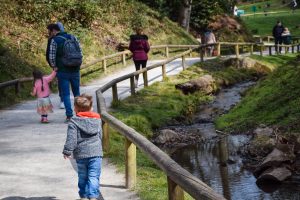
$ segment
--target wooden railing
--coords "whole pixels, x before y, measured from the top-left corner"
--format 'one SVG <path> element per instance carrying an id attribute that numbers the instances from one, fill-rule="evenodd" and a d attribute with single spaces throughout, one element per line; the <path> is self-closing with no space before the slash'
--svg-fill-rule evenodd
<path id="1" fill-rule="evenodd" d="M 272 36 L 268 36 L 254 35 L 253 38 L 255 38 L 255 39 L 259 41 L 257 42 L 263 43 L 264 41 L 269 43 L 273 41 L 274 41 L 274 37 Z M 300 36 L 291 36 L 292 42 L 293 43 L 299 43 L 300 37 Z"/>
<path id="2" fill-rule="evenodd" d="M 110 59 L 121 57 L 121 59 L 123 66 L 127 65 L 126 59 L 127 57 L 130 53 L 130 51 L 126 50 L 121 52 L 120 52 L 106 56 L 104 56 L 89 63 L 85 64 L 81 66 L 81 70 L 86 69 L 96 64 L 101 63 L 104 73 L 108 72 L 107 71 L 107 61 Z M 0 89 L 3 89 L 7 87 L 11 87 L 14 86 L 15 88 L 15 93 L 18 94 L 20 90 L 20 85 L 25 82 L 28 82 L 33 81 L 33 77 L 28 77 L 24 78 L 21 78 L 8 81 L 0 83 Z M 173 48 L 186 49 L 194 47 L 198 47 L 198 45 L 155 45 L 150 47 L 152 50 L 157 49 L 164 49 L 164 53 L 167 58 L 169 57 L 169 53 L 171 48 Z"/>
<path id="3" fill-rule="evenodd" d="M 259 51 L 261 56 L 263 56 L 263 52 L 267 47 L 269 50 L 269 55 L 272 55 L 272 49 L 276 45 L 257 43 L 242 43 L 222 42 L 206 45 L 201 45 L 200 51 L 200 55 L 201 61 L 204 61 L 205 53 L 205 46 L 214 46 L 217 50 L 217 56 L 221 56 L 221 46 L 235 46 L 235 54 L 238 58 L 240 54 L 240 48 L 246 46 L 250 47 L 249 54 L 253 54 L 254 50 L 254 46 L 258 46 L 260 50 Z M 120 57 L 124 67 L 127 65 L 126 59 L 130 52 L 131 51 L 126 50 L 121 52 L 120 52 L 99 58 L 89 63 L 85 64 L 81 66 L 81 70 L 86 69 L 98 63 L 102 63 L 102 67 L 105 74 L 107 71 L 107 61 L 110 59 Z M 31 77 L 24 77 L 26 78 L 21 78 L 8 81 L 0 83 L 0 90 L 5 88 L 15 86 L 15 93 L 17 94 L 19 93 L 21 84 L 25 82 L 29 82 L 34 79 Z M 169 57 L 169 53 L 171 48 L 186 49 L 190 49 L 200 47 L 199 45 L 156 45 L 151 47 L 151 49 L 164 49 L 164 53 L 167 58 Z M 297 47 L 297 52 L 299 52 L 299 43 L 295 43 L 290 45 L 277 45 L 284 48 L 287 53 L 288 48 L 292 48 L 292 52 L 295 52 L 294 48 Z M 190 51 L 190 57 L 192 51 Z"/>

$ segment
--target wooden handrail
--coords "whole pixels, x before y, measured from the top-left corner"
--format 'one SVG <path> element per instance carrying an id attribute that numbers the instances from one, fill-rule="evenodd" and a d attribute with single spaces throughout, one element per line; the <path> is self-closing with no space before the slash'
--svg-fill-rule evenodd
<path id="1" fill-rule="evenodd" d="M 204 59 L 204 48 L 210 46 L 216 46 L 218 54 L 219 57 L 221 54 L 221 45 L 224 46 L 235 46 L 236 55 L 238 58 L 239 54 L 239 46 L 250 46 L 250 54 L 254 53 L 253 52 L 253 47 L 256 46 L 260 47 L 260 54 L 263 55 L 263 49 L 267 47 L 272 48 L 272 47 L 276 47 L 276 45 L 270 44 L 254 43 L 244 42 L 219 42 L 217 43 L 208 44 L 194 45 L 155 45 L 151 46 L 151 49 L 157 49 L 164 48 L 165 50 L 165 55 L 168 59 L 169 55 L 169 49 L 172 48 L 181 48 L 185 49 L 200 48 L 200 53 L 201 61 L 205 60 Z M 85 64 L 81 66 L 81 70 L 86 69 L 100 62 L 102 62 L 102 66 L 104 70 L 104 73 L 106 73 L 107 65 L 107 60 L 113 58 L 121 56 L 124 67 L 126 64 L 126 55 L 132 53 L 128 50 L 126 50 L 121 52 L 116 53 L 106 56 L 104 56 L 89 63 Z M 18 93 L 19 85 L 24 82 L 32 81 L 33 79 L 30 77 L 26 78 L 24 78 L 16 79 L 0 83 L 0 89 L 2 89 L 11 86 L 16 86 L 16 93 Z M 292 47 L 292 52 L 294 52 L 294 47 L 297 47 L 297 52 L 299 52 L 300 48 L 299 44 L 293 44 L 289 45 L 278 45 L 278 47 L 282 47 L 287 48 Z M 168 63 L 168 60 L 166 60 L 166 63 Z M 271 51 L 269 51 L 270 53 L 269 54 L 271 55 Z M 190 51 L 190 55 L 191 53 L 193 51 Z M 259 36 L 255 36 L 253 37 L 257 37 Z"/>
<path id="2" fill-rule="evenodd" d="M 155 64 L 143 69 L 117 78 L 111 81 L 96 91 L 97 105 L 98 111 L 101 115 L 105 125 L 111 127 L 117 131 L 125 137 L 127 141 L 135 145 L 143 152 L 153 161 L 155 162 L 157 166 L 165 172 L 168 178 L 168 182 L 171 181 L 173 186 L 178 185 L 192 196 L 196 199 L 210 199 L 219 200 L 225 199 L 224 197 L 214 191 L 207 185 L 200 180 L 184 169 L 173 160 L 164 152 L 142 135 L 133 129 L 111 115 L 107 111 L 107 110 L 103 93 L 111 87 L 115 87 L 118 83 L 127 79 L 132 79 L 135 75 L 140 74 L 159 67 L 164 66 L 169 63 L 178 58 L 184 57 L 190 53 L 197 48 L 194 48 L 168 59 L 165 61 Z M 130 174 L 127 174 L 128 170 L 126 170 L 126 178 L 126 183 L 134 184 L 135 177 L 127 177 Z M 169 196 L 173 194 L 172 192 L 169 192 Z M 107 141 L 102 141 L 107 144 Z M 136 171 L 135 166 L 133 171 Z M 130 161 L 134 163 L 137 161 Z M 132 178 L 134 180 L 127 180 Z"/>
<path id="3" fill-rule="evenodd" d="M 124 55 L 127 56 L 125 55 L 132 53 L 128 50 L 127 50 L 120 52 L 116 53 L 96 59 L 93 61 L 89 63 L 83 64 L 80 69 L 80 70 L 88 68 L 100 62 L 103 62 L 104 68 L 104 72 L 106 69 L 106 60 L 117 57 L 122 56 L 122 59 L 123 65 L 126 65 L 126 56 L 124 59 Z M 24 82 L 32 81 L 34 79 L 31 77 L 26 77 L 24 78 L 16 79 L 0 83 L 0 89 L 18 84 Z M 166 48 L 166 47 L 171 48 L 186 48 L 197 47 L 200 45 L 155 45 L 151 46 L 151 49 L 155 49 Z"/>

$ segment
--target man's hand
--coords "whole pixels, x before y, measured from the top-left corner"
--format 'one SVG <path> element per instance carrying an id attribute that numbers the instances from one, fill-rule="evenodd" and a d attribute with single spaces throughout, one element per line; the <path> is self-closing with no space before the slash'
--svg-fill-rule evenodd
<path id="1" fill-rule="evenodd" d="M 64 159 L 70 159 L 71 157 L 71 155 L 69 155 L 69 156 L 64 154 L 64 156 L 63 154 Z"/>

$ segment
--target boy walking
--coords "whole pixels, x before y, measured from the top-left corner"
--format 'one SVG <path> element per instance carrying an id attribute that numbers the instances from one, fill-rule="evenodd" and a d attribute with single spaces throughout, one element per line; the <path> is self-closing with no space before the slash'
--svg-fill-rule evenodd
<path id="1" fill-rule="evenodd" d="M 103 155 L 102 146 L 102 135 L 100 115 L 98 113 L 92 112 L 92 96 L 83 94 L 75 98 L 74 103 L 75 110 L 76 116 L 71 118 L 68 127 L 67 137 L 66 142 L 64 146 L 63 153 L 65 159 L 70 158 L 72 153 L 77 164 L 78 170 L 78 179 L 79 195 L 82 200 L 95 200 L 100 196 L 99 187 L 99 181 L 101 170 L 101 163 Z"/>

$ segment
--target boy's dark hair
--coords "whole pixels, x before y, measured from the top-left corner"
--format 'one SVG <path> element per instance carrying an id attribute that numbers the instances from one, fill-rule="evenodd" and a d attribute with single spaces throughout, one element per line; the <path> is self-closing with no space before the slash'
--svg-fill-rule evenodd
<path id="1" fill-rule="evenodd" d="M 58 25 L 56 24 L 49 24 L 47 27 L 48 30 L 53 31 L 53 30 L 60 31 L 60 29 Z"/>
<path id="2" fill-rule="evenodd" d="M 32 74 L 33 74 L 34 82 L 34 84 L 36 80 L 40 79 L 42 83 L 42 89 L 41 87 L 42 91 L 44 91 L 43 80 L 43 73 L 42 72 L 38 70 L 34 70 Z"/>
<path id="3" fill-rule="evenodd" d="M 82 94 L 82 95 L 75 97 L 74 104 L 78 112 L 87 112 L 91 110 L 93 103 L 92 96 L 86 94 Z"/>

